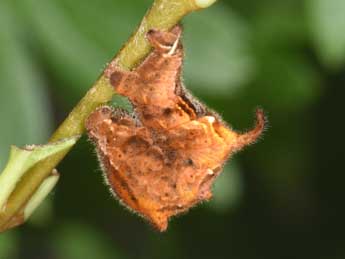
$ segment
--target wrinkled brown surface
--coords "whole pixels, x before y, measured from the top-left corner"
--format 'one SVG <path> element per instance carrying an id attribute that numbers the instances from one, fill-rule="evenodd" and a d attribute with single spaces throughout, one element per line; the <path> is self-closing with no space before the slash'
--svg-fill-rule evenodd
<path id="1" fill-rule="evenodd" d="M 212 195 L 211 191 L 212 183 L 219 174 L 224 163 L 230 154 L 255 141 L 262 132 L 264 125 L 264 116 L 261 110 L 257 110 L 257 124 L 253 130 L 243 134 L 238 134 L 226 126 L 215 113 L 211 112 L 187 93 L 181 83 L 180 77 L 183 55 L 183 50 L 180 41 L 181 27 L 177 26 L 170 32 L 150 31 L 147 36 L 154 49 L 141 65 L 131 72 L 124 72 L 113 66 L 106 71 L 117 93 L 128 97 L 135 108 L 135 113 L 131 115 L 120 109 L 115 109 L 105 106 L 98 109 L 88 118 L 86 125 L 90 137 L 96 145 L 100 159 L 105 171 L 105 177 L 112 190 L 124 204 L 147 219 L 161 231 L 166 230 L 169 218 L 174 215 L 187 211 L 191 207 L 203 200 L 209 200 Z"/>

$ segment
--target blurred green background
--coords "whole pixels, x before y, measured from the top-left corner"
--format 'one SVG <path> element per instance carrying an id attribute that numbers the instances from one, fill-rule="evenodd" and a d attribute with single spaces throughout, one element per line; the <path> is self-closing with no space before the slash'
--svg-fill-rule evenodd
<path id="1" fill-rule="evenodd" d="M 241 259 L 272 258 L 336 259 L 345 258 L 345 215 L 344 198 L 345 124 L 342 109 L 345 93 L 345 0 L 220 0 L 208 10 L 192 14 L 184 20 L 186 53 L 184 76 L 187 87 L 208 105 L 218 111 L 235 129 L 244 130 L 252 127 L 255 107 L 260 106 L 265 110 L 269 119 L 269 126 L 261 141 L 238 154 L 229 162 L 216 184 L 214 200 L 192 209 L 188 214 L 173 219 L 167 233 L 159 234 L 135 215 L 130 213 L 111 197 L 103 182 L 93 149 L 85 137 L 59 166 L 62 176 L 56 189 L 34 215 L 28 224 L 0 236 L 0 258 L 106 259 L 111 258 L 232 258 Z M 137 25 L 152 1 L 144 0 L 0 0 L 0 167 L 4 168 L 10 144 L 20 145 L 46 142 L 48 137 L 100 74 L 105 65 L 118 50 Z"/>

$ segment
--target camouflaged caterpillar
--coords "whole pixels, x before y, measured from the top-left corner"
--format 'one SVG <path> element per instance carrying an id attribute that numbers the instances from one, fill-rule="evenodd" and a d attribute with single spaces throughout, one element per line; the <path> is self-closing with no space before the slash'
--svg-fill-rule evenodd
<path id="1" fill-rule="evenodd" d="M 256 141 L 263 131 L 265 124 L 264 113 L 259 109 L 256 113 L 257 121 L 254 129 L 246 133 L 240 134 L 232 130 L 221 120 L 220 116 L 207 108 L 186 91 L 181 81 L 181 71 L 183 59 L 183 48 L 180 40 L 182 32 L 181 26 L 175 26 L 171 31 L 167 32 L 156 30 L 150 30 L 147 34 L 147 38 L 154 49 L 145 60 L 135 69 L 129 72 L 123 71 L 114 65 L 110 65 L 105 72 L 114 88 L 118 94 L 128 97 L 134 108 L 135 117 L 120 109 L 104 106 L 99 108 L 89 116 L 86 126 L 89 137 L 95 144 L 99 157 L 104 169 L 105 178 L 111 189 L 124 204 L 151 222 L 159 230 L 164 232 L 167 228 L 169 218 L 185 211 L 204 200 L 208 200 L 212 197 L 211 188 L 214 181 L 220 173 L 225 162 L 231 154 Z"/>

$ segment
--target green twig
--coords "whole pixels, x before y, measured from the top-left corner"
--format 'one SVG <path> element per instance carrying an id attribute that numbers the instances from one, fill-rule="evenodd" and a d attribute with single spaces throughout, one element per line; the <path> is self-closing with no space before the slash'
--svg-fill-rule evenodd
<path id="1" fill-rule="evenodd" d="M 146 14 L 137 30 L 111 62 L 109 66 L 116 65 L 123 69 L 129 70 L 135 67 L 150 51 L 150 47 L 145 37 L 146 32 L 152 28 L 167 30 L 171 28 L 181 20 L 186 14 L 209 6 L 217 0 L 155 0 L 151 8 Z M 50 175 L 52 171 L 71 149 L 68 149 L 53 156 L 39 163 L 28 171 L 17 185 L 7 202 L 5 210 L 0 213 L 0 229 L 7 225 L 16 214 L 20 212 L 44 180 Z M 101 75 L 94 85 L 72 111 L 51 137 L 49 142 L 55 142 L 59 140 L 75 136 L 80 135 L 84 132 L 84 121 L 93 110 L 100 105 L 109 101 L 112 97 L 114 93 L 108 79 L 105 75 Z"/>

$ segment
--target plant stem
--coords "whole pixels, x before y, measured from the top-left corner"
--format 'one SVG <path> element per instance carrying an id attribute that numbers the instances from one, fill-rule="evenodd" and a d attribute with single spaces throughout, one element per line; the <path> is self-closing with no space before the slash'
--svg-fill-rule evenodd
<path id="1" fill-rule="evenodd" d="M 145 56 L 150 52 L 150 46 L 145 37 L 146 32 L 152 28 L 163 30 L 168 30 L 178 23 L 186 14 L 209 6 L 215 2 L 215 0 L 155 0 L 151 8 L 146 14 L 137 30 L 111 62 L 109 66 L 117 66 L 123 69 L 129 70 L 133 68 L 142 61 Z M 114 91 L 109 82 L 108 78 L 103 74 L 72 111 L 51 137 L 49 142 L 55 142 L 62 139 L 78 135 L 82 135 L 84 131 L 84 122 L 91 112 L 100 105 L 107 102 L 112 98 Z M 21 211 L 31 197 L 44 180 L 50 175 L 52 171 L 71 149 L 61 152 L 37 164 L 26 173 L 18 184 L 8 200 L 4 211 L 0 213 L 0 229 L 4 228 L 9 221 L 20 211 Z"/>

